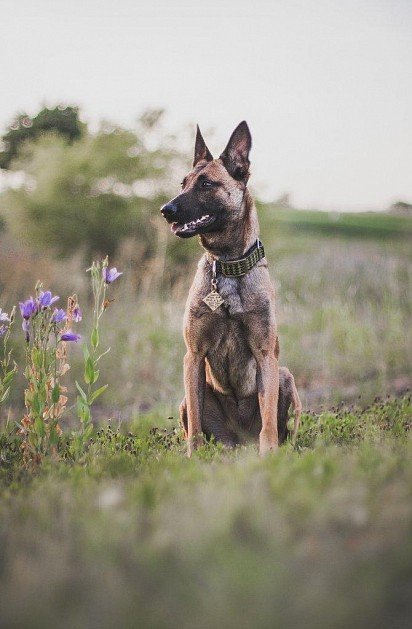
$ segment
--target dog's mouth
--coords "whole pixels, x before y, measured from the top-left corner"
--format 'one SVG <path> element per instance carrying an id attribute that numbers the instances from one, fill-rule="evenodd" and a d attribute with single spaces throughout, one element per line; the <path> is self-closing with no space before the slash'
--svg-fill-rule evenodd
<path id="1" fill-rule="evenodd" d="M 182 224 L 175 222 L 171 223 L 171 231 L 176 235 L 183 238 L 190 237 L 198 233 L 201 233 L 204 229 L 210 225 L 216 220 L 216 216 L 212 216 L 207 214 L 195 220 Z"/>

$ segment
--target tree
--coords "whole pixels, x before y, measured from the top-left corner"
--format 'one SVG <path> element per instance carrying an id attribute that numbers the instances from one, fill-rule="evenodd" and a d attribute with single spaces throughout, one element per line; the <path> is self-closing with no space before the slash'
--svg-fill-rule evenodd
<path id="1" fill-rule="evenodd" d="M 161 112 L 145 112 L 140 119 L 135 132 L 103 122 L 97 133 L 89 133 L 86 128 L 79 140 L 72 144 L 53 133 L 26 141 L 13 160 L 10 169 L 23 172 L 23 184 L 16 189 L 8 189 L 0 199 L 9 226 L 19 239 L 24 238 L 37 248 L 47 249 L 61 257 L 69 257 L 80 250 L 88 260 L 95 255 L 113 255 L 123 239 L 132 237 L 137 241 L 147 257 L 154 255 L 158 242 L 154 217 L 159 215 L 159 209 L 176 188 L 177 166 L 181 175 L 185 167 L 172 139 L 159 136 L 157 146 L 152 137 L 158 128 Z M 162 234 L 168 227 L 161 223 Z"/>
<path id="2" fill-rule="evenodd" d="M 43 108 L 36 116 L 31 117 L 25 113 L 18 114 L 15 118 L 2 138 L 3 149 L 0 153 L 0 168 L 9 170 L 12 160 L 17 157 L 24 143 L 24 142 L 37 139 L 43 134 L 49 132 L 53 132 L 65 139 L 68 143 L 80 138 L 86 129 L 86 125 L 79 120 L 77 107 L 63 106 L 58 106 L 53 109 Z"/>

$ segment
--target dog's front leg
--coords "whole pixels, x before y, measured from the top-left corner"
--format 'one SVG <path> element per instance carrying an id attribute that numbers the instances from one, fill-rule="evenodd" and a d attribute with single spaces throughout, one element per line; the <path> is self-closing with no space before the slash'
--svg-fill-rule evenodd
<path id="1" fill-rule="evenodd" d="M 197 448 L 203 442 L 201 422 L 204 404 L 205 386 L 205 359 L 203 355 L 193 352 L 189 350 L 184 357 L 184 384 L 187 408 L 187 453 L 190 458 L 193 450 Z"/>
<path id="2" fill-rule="evenodd" d="M 272 352 L 261 351 L 258 356 L 256 356 L 258 364 L 258 394 L 259 404 L 262 422 L 262 427 L 259 438 L 259 451 L 262 456 L 278 448 L 278 437 L 277 414 L 279 390 L 279 369 L 278 362 Z"/>

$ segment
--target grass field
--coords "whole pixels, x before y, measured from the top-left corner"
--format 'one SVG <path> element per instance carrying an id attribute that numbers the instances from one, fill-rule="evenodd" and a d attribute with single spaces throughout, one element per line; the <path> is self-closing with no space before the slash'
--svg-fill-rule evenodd
<path id="1" fill-rule="evenodd" d="M 261 233 L 277 295 L 277 309 L 282 363 L 293 371 L 306 409 L 345 401 L 355 401 L 360 394 L 365 405 L 377 395 L 400 394 L 412 383 L 412 254 L 408 235 L 412 230 L 411 218 L 374 214 L 354 214 L 342 217 L 341 222 L 356 224 L 356 237 L 337 227 L 337 222 L 324 212 L 314 213 L 263 206 L 260 210 Z M 181 328 L 185 299 L 202 250 L 195 239 L 183 242 L 168 236 L 168 228 L 161 222 L 153 233 L 153 241 L 158 242 L 158 252 L 150 259 L 139 258 L 139 248 L 133 243 L 126 244 L 114 262 L 126 272 L 113 292 L 114 302 L 107 312 L 103 343 L 112 348 L 110 357 L 102 367 L 102 376 L 110 387 L 102 402 L 101 414 L 130 419 L 134 415 L 153 410 L 174 416 L 182 395 L 182 361 L 184 350 Z M 0 282 L 4 309 L 31 293 L 38 278 L 61 295 L 77 292 L 86 317 L 78 332 L 87 327 L 87 292 L 86 263 L 80 258 L 59 262 L 21 248 L 14 242 L 3 241 L 0 253 Z M 76 346 L 71 353 L 72 372 L 78 379 L 81 372 L 82 352 Z M 22 398 L 23 380 L 21 376 L 13 401 L 16 407 Z M 21 332 L 17 330 L 15 348 L 21 352 Z M 392 231 L 379 227 L 387 223 L 392 225 Z M 286 225 L 285 215 L 295 223 Z M 396 230 L 401 222 L 405 230 Z"/>
<path id="2" fill-rule="evenodd" d="M 273 216 L 274 220 L 280 225 L 291 227 L 298 231 L 307 231 L 320 232 L 351 237 L 372 238 L 403 237 L 410 238 L 412 234 L 412 222 L 410 216 L 399 216 L 388 213 L 366 212 L 353 213 L 345 212 L 330 212 L 311 210 L 303 211 L 291 208 L 284 208 L 268 204 L 261 209 Z"/>
<path id="3" fill-rule="evenodd" d="M 411 397 L 376 402 L 366 410 L 347 408 L 316 414 L 306 414 L 295 450 L 289 443 L 276 454 L 261 460 L 252 446 L 229 452 L 213 444 L 205 445 L 190 461 L 185 458 L 179 433 L 169 425 L 152 426 L 160 419 L 154 416 L 133 425 L 101 429 L 91 441 L 87 452 L 79 461 L 72 461 L 69 438 L 61 448 L 59 461 L 48 460 L 34 476 L 20 469 L 17 439 L 5 431 L 0 438 L 1 480 L 0 518 L 1 627 L 172 627 L 334 627 L 410 627 L 411 612 L 412 512 L 412 450 L 408 432 L 412 419 Z"/>
<path id="4" fill-rule="evenodd" d="M 114 300 L 106 314 L 100 342 L 112 350 L 101 366 L 101 381 L 110 384 L 94 414 L 96 429 L 83 456 L 75 455 L 70 430 L 77 420 L 72 411 L 65 416 L 63 441 L 56 458 L 47 457 L 36 471 L 24 470 L 14 421 L 21 419 L 23 343 L 19 324 L 14 331 L 13 346 L 20 369 L 10 404 L 0 418 L 0 627 L 97 627 L 207 628 L 212 627 L 398 628 L 409 627 L 412 616 L 412 452 L 410 434 L 412 411 L 410 394 L 412 342 L 412 255 L 409 243 L 411 220 L 365 214 L 340 218 L 322 213 L 298 213 L 265 206 L 260 211 L 263 240 L 276 289 L 281 359 L 294 372 L 305 410 L 296 447 L 286 443 L 277 454 L 261 460 L 253 446 L 227 451 L 212 443 L 206 445 L 189 461 L 175 420 L 182 393 L 182 316 L 187 292 L 201 250 L 195 241 L 175 243 L 159 224 L 157 252 L 151 259 L 139 258 L 133 243 L 126 243 L 115 262 L 125 273 L 111 294 Z M 61 296 L 77 292 L 85 314 L 78 332 L 89 329 L 89 297 L 83 259 L 57 261 L 23 247 L 5 235 L 0 246 L 0 284 L 3 309 L 30 295 L 37 278 Z M 76 345 L 70 349 L 69 397 L 73 398 L 73 380 L 82 376 L 82 350 Z"/>
<path id="5" fill-rule="evenodd" d="M 412 383 L 412 253 L 407 239 L 390 237 L 375 239 L 369 236 L 354 238 L 323 232 L 308 232 L 281 227 L 268 210 L 261 214 L 262 236 L 277 294 L 277 316 L 279 328 L 281 364 L 287 365 L 294 374 L 306 408 L 318 408 L 323 404 L 334 404 L 343 399 L 354 402 L 360 394 L 366 404 L 377 395 L 385 395 L 389 392 L 400 393 Z M 121 404 L 141 411 L 161 405 L 167 414 L 175 414 L 183 392 L 181 370 L 184 348 L 181 329 L 185 301 L 198 259 L 203 251 L 195 241 L 180 245 L 193 251 L 187 272 L 158 292 L 152 291 L 156 279 L 142 282 L 140 295 L 135 301 L 131 297 L 132 291 L 125 281 L 117 294 L 115 308 L 108 314 L 110 321 L 106 342 L 113 348 L 117 377 L 125 385 L 108 393 L 112 406 L 116 409 L 117 397 L 121 395 Z M 105 377 L 109 378 L 109 365 Z"/>

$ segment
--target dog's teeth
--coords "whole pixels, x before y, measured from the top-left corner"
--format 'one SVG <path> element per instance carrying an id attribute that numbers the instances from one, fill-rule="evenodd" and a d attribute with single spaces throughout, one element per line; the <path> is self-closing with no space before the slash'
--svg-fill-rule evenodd
<path id="1" fill-rule="evenodd" d="M 188 229 L 192 229 L 206 221 L 206 220 L 210 218 L 209 214 L 205 215 L 204 215 L 199 218 L 184 224 L 180 229 L 181 232 L 187 231 Z"/>

